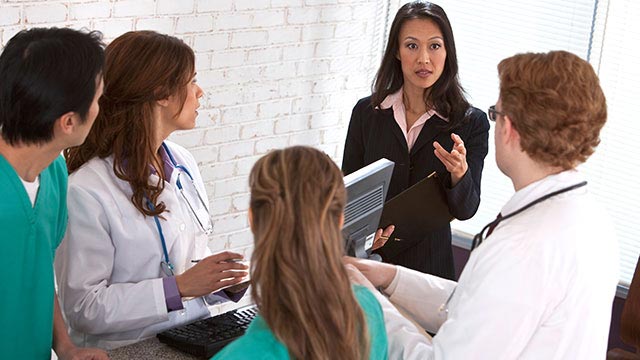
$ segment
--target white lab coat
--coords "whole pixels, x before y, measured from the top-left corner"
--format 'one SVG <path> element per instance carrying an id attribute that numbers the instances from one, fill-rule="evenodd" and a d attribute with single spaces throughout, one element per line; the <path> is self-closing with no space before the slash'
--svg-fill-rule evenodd
<path id="1" fill-rule="evenodd" d="M 167 312 L 160 263 L 164 258 L 160 239 L 153 217 L 144 217 L 131 202 L 132 191 L 128 183 L 116 177 L 113 168 L 113 157 L 103 159 L 93 158 L 69 177 L 68 203 L 69 221 L 66 236 L 57 252 L 55 264 L 60 301 L 72 338 L 77 345 L 110 349 L 137 341 L 162 331 L 210 315 L 209 308 L 202 297 L 183 302 L 185 310 Z M 164 220 L 160 218 L 170 259 L 175 267 L 175 273 L 180 274 L 193 265 L 190 261 L 211 255 L 207 245 L 208 238 L 193 219 L 175 184 L 178 172 L 174 171 L 159 199 L 171 211 L 163 213 Z M 194 178 L 197 187 L 208 205 L 207 195 L 195 160 L 187 150 L 176 144 L 165 141 L 177 163 L 186 167 Z M 152 175 L 150 181 L 155 183 L 159 177 Z"/>
<path id="2" fill-rule="evenodd" d="M 423 336 L 394 309 L 385 296 L 378 294 L 384 310 L 391 359 L 605 359 L 612 306 L 618 280 L 617 243 L 612 225 L 607 215 L 593 200 L 585 186 L 549 199 L 498 225 L 492 234 L 471 254 L 458 283 L 399 267 L 397 274 L 389 288 L 390 300 L 428 330 L 437 333 L 432 341 Z M 501 214 L 508 214 L 543 195 L 583 181 L 577 171 L 566 171 L 546 178 L 519 190 L 502 209 Z M 455 287 L 455 292 L 448 304 L 448 314 L 440 309 Z"/>

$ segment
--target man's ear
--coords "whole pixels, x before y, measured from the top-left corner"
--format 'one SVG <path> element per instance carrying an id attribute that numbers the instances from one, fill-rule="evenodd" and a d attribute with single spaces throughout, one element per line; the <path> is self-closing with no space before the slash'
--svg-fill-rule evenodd
<path id="1" fill-rule="evenodd" d="M 78 114 L 74 112 L 68 112 L 59 117 L 56 121 L 54 126 L 56 126 L 61 133 L 65 135 L 68 135 L 72 134 L 76 126 L 78 126 L 80 122 L 80 119 Z"/>
<path id="2" fill-rule="evenodd" d="M 507 143 L 515 142 L 519 144 L 520 140 L 520 138 L 519 134 L 517 130 L 514 126 L 512 121 L 508 115 L 504 115 L 503 117 L 504 121 L 504 125 L 502 128 L 504 132 L 504 139 L 505 139 Z"/>

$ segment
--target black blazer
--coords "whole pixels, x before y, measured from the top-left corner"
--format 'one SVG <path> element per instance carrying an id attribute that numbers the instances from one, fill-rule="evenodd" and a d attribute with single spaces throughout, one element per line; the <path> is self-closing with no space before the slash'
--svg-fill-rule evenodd
<path id="1" fill-rule="evenodd" d="M 470 117 L 462 124 L 449 132 L 441 129 L 448 123 L 435 114 L 426 122 L 410 152 L 405 138 L 401 129 L 394 118 L 392 109 L 377 110 L 372 107 L 370 97 L 359 100 L 353 110 L 345 145 L 342 167 L 345 176 L 384 157 L 395 162 L 392 178 L 387 195 L 388 200 L 432 173 L 436 171 L 445 192 L 451 214 L 456 218 L 462 220 L 471 218 L 477 210 L 480 202 L 480 185 L 483 166 L 488 150 L 488 137 L 489 125 L 486 114 L 477 108 L 472 108 Z M 448 225 L 438 230 L 432 232 L 422 239 L 406 239 L 412 241 L 387 243 L 379 252 L 384 261 L 454 280 L 455 274 L 451 244 L 451 229 Z M 458 134 L 464 142 L 467 152 L 468 171 L 455 187 L 450 187 L 450 174 L 434 153 L 433 142 L 437 141 L 446 149 L 450 151 L 453 146 L 451 132 Z M 394 247 L 393 251 L 384 251 L 388 247 Z"/>

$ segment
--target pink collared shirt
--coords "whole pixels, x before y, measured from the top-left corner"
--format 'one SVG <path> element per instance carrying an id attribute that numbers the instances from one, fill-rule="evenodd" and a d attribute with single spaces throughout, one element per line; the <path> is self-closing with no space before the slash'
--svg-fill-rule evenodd
<path id="1" fill-rule="evenodd" d="M 397 92 L 389 95 L 383 101 L 380 106 L 383 109 L 393 108 L 394 118 L 401 129 L 405 137 L 408 147 L 410 152 L 426 121 L 434 115 L 437 115 L 446 121 L 449 120 L 439 114 L 433 109 L 431 109 L 419 117 L 417 121 L 413 124 L 411 128 L 407 130 L 406 111 L 403 101 L 403 88 L 400 88 Z"/>

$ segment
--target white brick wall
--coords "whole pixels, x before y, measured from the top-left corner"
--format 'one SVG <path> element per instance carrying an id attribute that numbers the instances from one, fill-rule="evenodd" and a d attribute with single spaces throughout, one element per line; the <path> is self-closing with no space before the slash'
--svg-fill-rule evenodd
<path id="1" fill-rule="evenodd" d="M 190 149 L 197 160 L 206 185 L 215 227 L 209 246 L 214 250 L 234 249 L 250 255 L 252 242 L 246 215 L 249 200 L 247 177 L 254 162 L 262 155 L 272 149 L 301 144 L 315 146 L 326 152 L 339 162 L 351 110 L 358 98 L 369 95 L 371 82 L 377 68 L 381 54 L 384 0 L 72 0 L 58 1 L 0 0 L 0 47 L 4 45 L 19 30 L 34 26 L 68 26 L 103 31 L 107 42 L 126 31 L 149 29 L 180 37 L 196 51 L 198 80 L 206 93 L 195 129 L 174 134 L 171 139 Z"/>
<path id="2" fill-rule="evenodd" d="M 19 24 L 21 19 L 21 7 L 17 6 L 3 6 L 0 15 L 0 26 L 3 26 Z"/>

